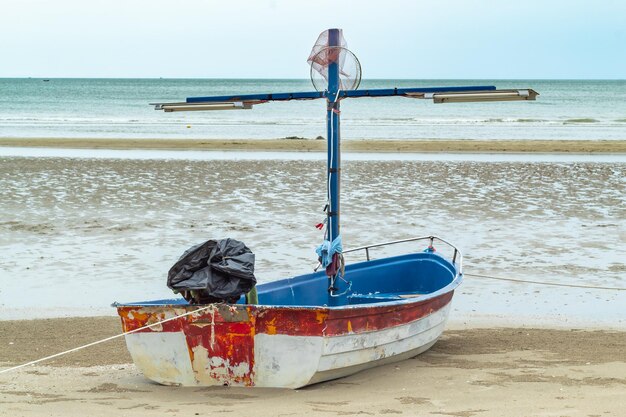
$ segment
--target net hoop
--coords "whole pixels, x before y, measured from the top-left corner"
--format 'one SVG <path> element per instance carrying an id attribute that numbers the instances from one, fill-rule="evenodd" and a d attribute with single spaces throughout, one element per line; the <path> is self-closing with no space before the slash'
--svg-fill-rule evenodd
<path id="1" fill-rule="evenodd" d="M 340 70 L 339 79 L 340 77 L 340 90 L 355 90 L 359 87 L 362 75 L 360 62 L 354 53 L 345 47 L 337 46 L 333 47 L 325 47 L 321 49 L 309 58 L 310 66 L 310 77 L 313 85 L 316 90 L 321 92 L 327 90 L 328 76 L 328 65 L 333 62 L 338 62 Z"/>

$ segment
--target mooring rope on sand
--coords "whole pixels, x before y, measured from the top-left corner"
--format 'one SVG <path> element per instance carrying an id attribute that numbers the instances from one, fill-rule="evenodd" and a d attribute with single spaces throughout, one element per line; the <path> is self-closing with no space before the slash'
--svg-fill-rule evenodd
<path id="1" fill-rule="evenodd" d="M 7 373 L 25 367 L 39 363 L 99 344 L 130 334 L 170 321 L 202 311 L 214 308 L 213 304 L 182 314 L 172 317 L 129 331 L 74 348 L 32 361 L 16 366 L 2 370 L 0 370 L 0 374 Z M 582 285 L 538 281 L 499 277 L 481 274 L 472 274 L 466 273 L 465 276 L 521 283 L 526 283 L 542 285 L 565 287 L 604 290 L 625 291 L 626 288 Z"/>
<path id="2" fill-rule="evenodd" d="M 465 276 L 475 277 L 482 278 L 505 281 L 515 282 L 520 283 L 529 283 L 541 285 L 555 286 L 577 288 L 594 289 L 607 290 L 622 291 L 626 291 L 626 288 L 613 287 L 593 286 L 574 284 L 570 284 L 538 281 L 499 277 L 489 275 L 477 274 L 470 274 L 466 273 Z"/>
<path id="3" fill-rule="evenodd" d="M 144 329 L 153 327 L 157 325 L 202 311 L 216 307 L 212 304 L 183 314 L 172 317 L 147 325 L 103 339 L 84 345 L 61 352 L 13 367 L 2 370 L 0 370 L 0 374 L 5 373 L 42 362 L 89 347 L 109 341 L 129 334 L 135 333 Z"/>

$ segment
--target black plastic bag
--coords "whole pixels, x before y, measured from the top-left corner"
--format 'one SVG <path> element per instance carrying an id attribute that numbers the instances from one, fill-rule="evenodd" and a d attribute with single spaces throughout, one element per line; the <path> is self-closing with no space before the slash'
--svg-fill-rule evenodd
<path id="1" fill-rule="evenodd" d="M 254 268 L 255 256 L 242 242 L 232 239 L 224 239 L 220 240 L 210 240 L 192 247 L 185 252 L 169 271 L 167 283 L 168 287 L 177 292 L 181 293 L 188 301 L 196 303 L 229 302 L 235 302 L 241 295 L 250 291 L 255 285 Z"/>

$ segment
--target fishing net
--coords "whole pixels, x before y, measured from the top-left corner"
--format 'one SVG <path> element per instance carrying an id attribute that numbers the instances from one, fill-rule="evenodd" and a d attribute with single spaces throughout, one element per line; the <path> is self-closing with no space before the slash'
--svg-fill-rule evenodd
<path id="1" fill-rule="evenodd" d="M 347 44 L 340 29 L 339 31 L 337 46 L 329 46 L 329 29 L 320 34 L 315 44 L 307 61 L 310 66 L 311 81 L 317 91 L 323 91 L 327 89 L 328 83 L 328 68 L 330 64 L 336 62 L 339 66 L 340 90 L 356 90 L 360 84 L 361 78 L 361 66 L 359 61 L 355 55 L 347 48 Z"/>

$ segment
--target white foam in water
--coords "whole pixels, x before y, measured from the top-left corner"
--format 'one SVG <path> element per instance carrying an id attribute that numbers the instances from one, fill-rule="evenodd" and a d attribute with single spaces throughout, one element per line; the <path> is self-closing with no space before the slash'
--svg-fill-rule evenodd
<path id="1" fill-rule="evenodd" d="M 221 151 L 187 151 L 165 150 L 131 150 L 85 149 L 35 148 L 10 147 L 0 147 L 0 156 L 9 157 L 33 157 L 99 159 L 164 160 L 188 160 L 192 161 L 231 160 L 257 160 L 261 161 L 282 160 L 300 160 L 317 161 L 326 160 L 328 154 L 321 152 L 305 152 Z M 583 154 L 527 153 L 523 154 L 509 153 L 380 153 L 373 152 L 367 153 L 351 152 L 342 154 L 342 160 L 347 161 L 466 161 L 491 162 L 626 162 L 626 154 Z"/>

